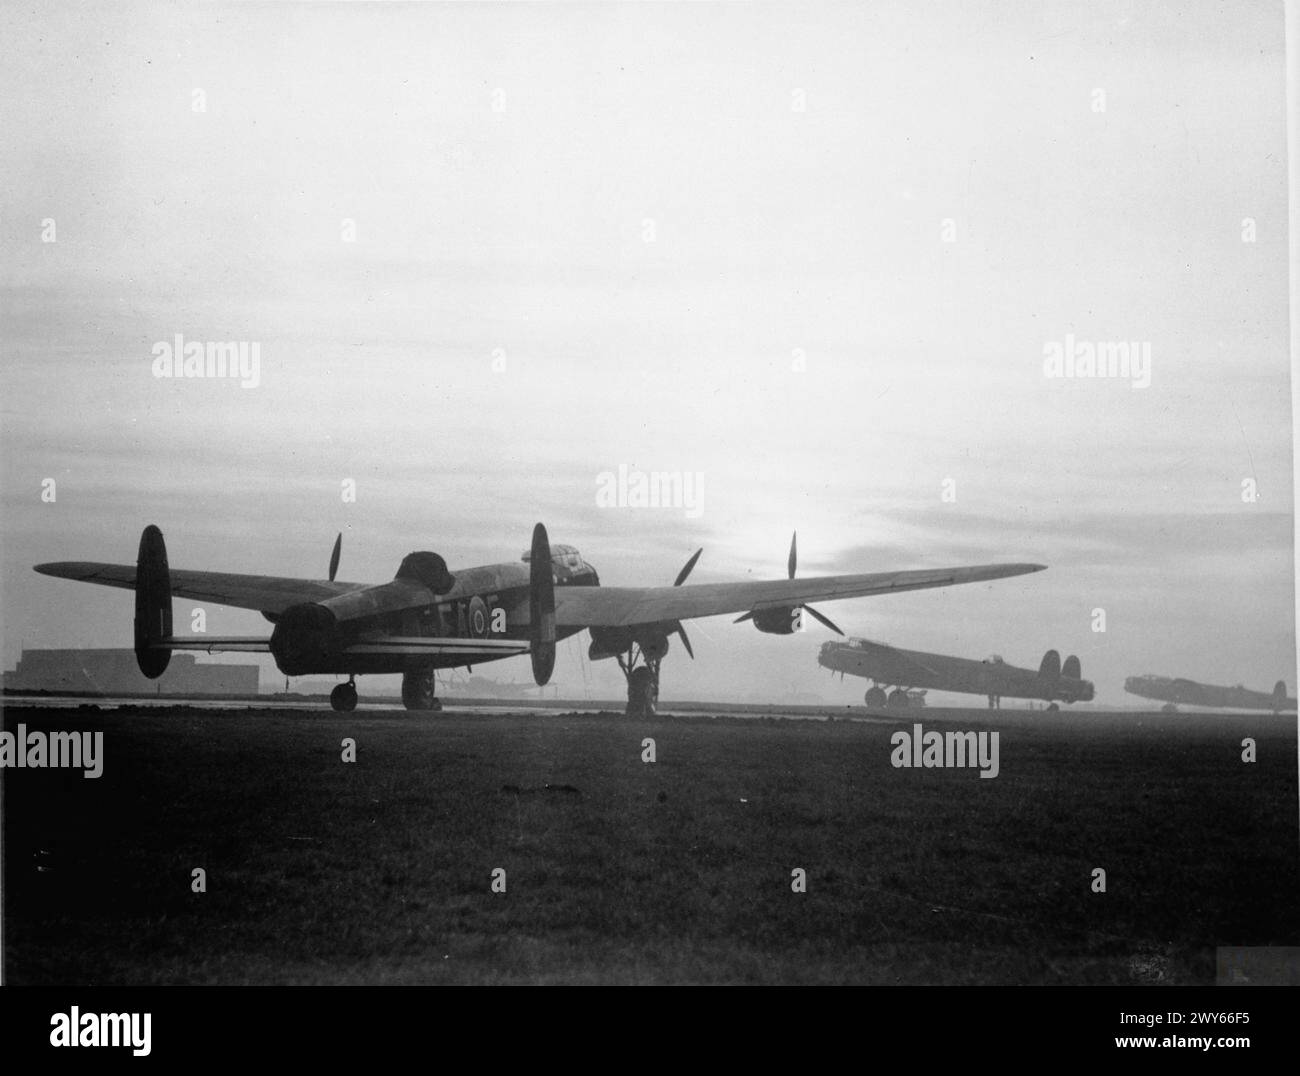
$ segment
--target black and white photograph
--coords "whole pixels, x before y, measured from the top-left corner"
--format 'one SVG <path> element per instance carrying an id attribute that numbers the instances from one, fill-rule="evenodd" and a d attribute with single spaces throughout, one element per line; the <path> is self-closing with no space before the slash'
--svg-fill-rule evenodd
<path id="1" fill-rule="evenodd" d="M 8 5 L 0 13 L 0 641 L 3 647 L 3 979 L 9 998 L 58 987 L 29 1034 L 46 1051 L 165 1056 L 163 1019 L 120 1007 L 187 987 L 401 987 L 531 986 L 863 986 L 885 1006 L 919 986 L 940 1012 L 997 987 L 1089 987 L 1139 997 L 1079 1026 L 1111 1055 L 1160 1049 L 1251 1052 L 1250 1005 L 1222 987 L 1300 984 L 1293 345 L 1296 8 L 1274 3 L 1159 2 L 159 3 Z M 1177 988 L 1216 987 L 1192 1012 Z"/>

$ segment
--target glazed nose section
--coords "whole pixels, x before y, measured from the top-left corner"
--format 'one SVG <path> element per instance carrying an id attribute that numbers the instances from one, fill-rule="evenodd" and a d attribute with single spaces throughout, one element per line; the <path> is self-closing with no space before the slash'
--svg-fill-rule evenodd
<path id="1" fill-rule="evenodd" d="M 329 660 L 338 649 L 338 634 L 336 618 L 330 610 L 317 603 L 306 603 L 289 608 L 279 619 L 272 634 L 269 645 L 278 667 L 285 675 L 294 676 L 316 671 L 329 671 Z"/>

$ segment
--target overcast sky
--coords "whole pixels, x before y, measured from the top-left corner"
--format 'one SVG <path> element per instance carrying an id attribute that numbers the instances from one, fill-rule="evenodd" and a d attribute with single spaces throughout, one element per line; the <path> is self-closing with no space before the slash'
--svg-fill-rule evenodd
<path id="1" fill-rule="evenodd" d="M 173 567 L 323 577 L 335 532 L 345 531 L 340 579 L 383 582 L 412 549 L 436 549 L 455 567 L 518 558 L 536 521 L 583 552 L 607 584 L 664 584 L 703 545 L 692 583 L 783 576 L 791 530 L 800 531 L 800 575 L 1036 560 L 1049 571 L 1002 582 L 824 606 L 846 631 L 901 646 L 1035 666 L 1048 646 L 1079 655 L 1103 702 L 1124 702 L 1123 677 L 1147 671 L 1266 689 L 1295 675 L 1291 396 L 1288 358 L 1284 43 L 1281 5 L 954 3 L 918 5 L 126 5 L 0 11 L 0 325 L 4 665 L 26 646 L 130 646 L 131 595 L 37 576 L 30 565 L 55 558 L 132 562 L 143 525 L 162 527 Z M 691 624 L 696 662 L 675 647 L 663 667 L 665 699 L 817 692 L 848 703 L 866 684 L 832 682 L 815 660 L 826 629 L 778 639 L 720 618 Z M 155 344 L 183 339 L 257 343 L 258 384 L 154 377 Z M 703 474 L 701 510 L 597 506 L 598 477 L 619 468 Z M 1045 376 L 1045 356 L 1068 340 L 1149 348 L 1149 381 Z M 559 690 L 622 694 L 616 665 L 586 662 L 586 634 L 560 647 Z M 265 632 L 258 613 L 209 609 L 209 633 Z M 476 670 L 509 681 L 530 678 L 525 657 Z"/>

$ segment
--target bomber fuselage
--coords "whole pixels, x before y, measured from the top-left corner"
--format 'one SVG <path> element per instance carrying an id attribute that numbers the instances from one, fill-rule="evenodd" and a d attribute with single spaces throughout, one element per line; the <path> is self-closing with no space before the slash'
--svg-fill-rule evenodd
<path id="1" fill-rule="evenodd" d="M 349 591 L 322 601 L 299 604 L 274 617 L 270 649 L 280 671 L 286 675 L 396 673 L 467 665 L 464 655 L 392 654 L 344 654 L 345 646 L 382 637 L 529 640 L 529 563 L 504 563 L 460 569 L 452 575 L 434 554 L 411 554 L 391 582 Z M 555 586 L 599 586 L 598 575 L 570 546 L 553 548 L 552 566 Z M 472 661 L 473 665 L 512 655 L 486 652 Z M 557 632 L 558 640 L 577 633 L 581 628 Z"/>
<path id="2" fill-rule="evenodd" d="M 1283 711 L 1295 711 L 1297 706 L 1296 698 L 1286 696 L 1284 683 L 1277 684 L 1273 694 L 1247 689 L 1240 685 L 1232 687 L 1203 684 L 1186 679 L 1147 675 L 1126 678 L 1124 691 L 1142 697 L 1177 704 L 1199 707 Z"/>
<path id="3" fill-rule="evenodd" d="M 998 659 L 982 661 L 903 649 L 860 640 L 845 642 L 827 642 L 822 646 L 819 658 L 820 664 L 835 671 L 868 678 L 880 684 L 1004 697 L 1068 702 L 1091 701 L 1095 695 L 1091 681 L 1062 675 L 1046 676 L 1040 671 L 1012 666 Z"/>

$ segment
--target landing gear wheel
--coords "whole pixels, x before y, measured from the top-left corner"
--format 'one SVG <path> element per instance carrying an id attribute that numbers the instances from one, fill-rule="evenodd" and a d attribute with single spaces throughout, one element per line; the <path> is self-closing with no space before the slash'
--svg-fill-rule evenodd
<path id="1" fill-rule="evenodd" d="M 1060 708 L 1058 704 L 1052 703 L 1047 706 L 1046 711 L 1049 712 L 1059 712 Z"/>
<path id="2" fill-rule="evenodd" d="M 888 694 L 888 707 L 898 709 L 906 709 L 910 701 L 905 691 L 901 689 L 896 689 Z"/>
<path id="3" fill-rule="evenodd" d="M 638 666 L 628 676 L 628 695 L 627 716 L 632 717 L 652 717 L 656 714 L 658 690 L 657 677 L 653 670 L 645 666 Z"/>
<path id="4" fill-rule="evenodd" d="M 405 708 L 409 710 L 440 711 L 442 706 L 435 693 L 436 685 L 434 671 L 430 669 L 416 672 L 407 672 L 403 674 L 402 689 L 402 698 Z"/>
<path id="5" fill-rule="evenodd" d="M 354 683 L 349 682 L 335 686 L 330 695 L 330 702 L 333 710 L 341 712 L 350 712 L 356 709 L 358 694 Z"/>
<path id="6" fill-rule="evenodd" d="M 886 692 L 878 686 L 874 686 L 865 693 L 865 704 L 870 709 L 882 709 L 887 706 L 888 698 Z"/>

